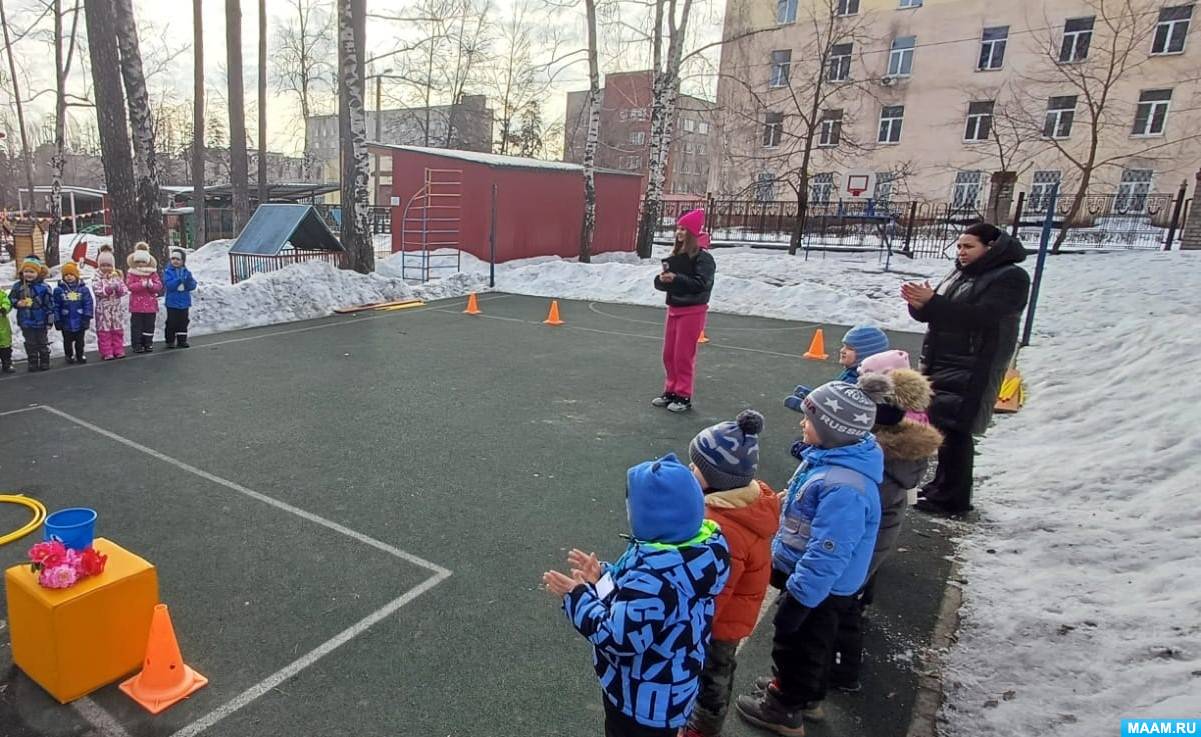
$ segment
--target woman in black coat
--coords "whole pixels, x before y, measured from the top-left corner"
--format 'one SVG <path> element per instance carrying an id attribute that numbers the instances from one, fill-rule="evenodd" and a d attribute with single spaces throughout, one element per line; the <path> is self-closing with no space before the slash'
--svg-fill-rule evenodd
<path id="1" fill-rule="evenodd" d="M 929 412 L 930 420 L 944 435 L 935 478 L 921 492 L 917 509 L 938 514 L 961 514 L 971 509 L 974 435 L 983 434 L 988 427 L 1002 379 L 1016 349 L 1020 316 L 1027 303 L 1031 278 L 1019 264 L 1027 255 L 1021 243 L 989 223 L 980 223 L 969 227 L 959 239 L 956 266 L 934 289 L 928 284 L 907 283 L 901 288 L 912 318 L 928 324 L 921 356 L 922 371 L 930 378 L 934 393 Z"/>

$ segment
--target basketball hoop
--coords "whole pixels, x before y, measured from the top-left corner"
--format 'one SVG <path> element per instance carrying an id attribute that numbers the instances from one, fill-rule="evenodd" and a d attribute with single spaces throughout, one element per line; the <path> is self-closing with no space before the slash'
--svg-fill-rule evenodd
<path id="1" fill-rule="evenodd" d="M 858 197 L 864 193 L 868 188 L 869 184 L 869 177 L 866 175 L 848 175 L 846 188 L 848 193 L 853 197 Z"/>

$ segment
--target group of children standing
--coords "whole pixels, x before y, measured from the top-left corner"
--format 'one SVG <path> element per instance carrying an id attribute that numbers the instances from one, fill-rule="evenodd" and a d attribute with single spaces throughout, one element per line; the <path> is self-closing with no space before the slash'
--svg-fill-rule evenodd
<path id="1" fill-rule="evenodd" d="M 86 284 L 79 266 L 71 261 L 61 266 L 58 285 L 52 289 L 45 283 L 50 273 L 46 265 L 35 256 L 26 257 L 18 267 L 18 280 L 7 293 L 0 292 L 0 371 L 13 373 L 9 312 L 15 309 L 17 325 L 22 333 L 30 372 L 49 370 L 50 366 L 49 329 L 56 328 L 60 331 L 67 364 L 86 364 L 85 345 L 86 335 L 95 319 L 98 348 L 103 361 L 125 356 L 125 325 L 128 319 L 131 343 L 135 353 L 151 352 L 158 306 L 158 297 L 166 293 L 167 317 L 165 335 L 167 348 L 186 348 L 191 294 L 198 285 L 186 265 L 186 253 L 180 249 L 171 249 L 169 266 L 159 275 L 156 262 L 146 243 L 138 243 L 127 259 L 128 272 L 123 275 L 116 267 L 111 245 L 101 246 L 91 287 Z"/>
<path id="2" fill-rule="evenodd" d="M 823 719 L 821 705 L 829 689 L 860 691 L 863 610 L 872 600 L 876 571 L 896 546 L 910 490 L 916 487 L 943 438 L 924 418 L 931 392 L 927 378 L 910 368 L 907 353 L 889 350 L 887 335 L 874 326 L 856 326 L 844 337 L 839 378 L 813 389 L 799 386 L 784 404 L 802 414 L 802 439 L 791 449 L 801 462 L 780 494 L 757 477 L 763 416 L 752 410 L 699 432 L 689 444 L 687 467 L 673 453 L 628 469 L 626 492 L 631 539 L 623 555 L 612 565 L 576 549 L 568 555 L 569 574 L 550 570 L 542 577 L 547 589 L 560 597 L 571 624 L 593 645 L 595 670 L 602 686 L 606 737 L 718 737 L 731 703 L 747 722 L 781 735 L 804 736 L 804 721 Z M 732 699 L 737 645 L 754 630 L 769 586 L 779 590 L 773 615 L 772 671 L 756 679 L 750 692 Z"/>

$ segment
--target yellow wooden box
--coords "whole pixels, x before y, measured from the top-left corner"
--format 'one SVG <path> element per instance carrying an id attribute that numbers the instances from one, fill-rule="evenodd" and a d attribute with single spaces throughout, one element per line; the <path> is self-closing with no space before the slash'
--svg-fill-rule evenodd
<path id="1" fill-rule="evenodd" d="M 78 699 L 139 669 L 145 652 L 153 608 L 159 602 L 157 575 L 154 565 L 102 537 L 94 540 L 95 549 L 109 558 L 104 572 L 64 590 L 42 588 L 27 564 L 6 569 L 5 582 L 13 662 L 62 704 Z"/>

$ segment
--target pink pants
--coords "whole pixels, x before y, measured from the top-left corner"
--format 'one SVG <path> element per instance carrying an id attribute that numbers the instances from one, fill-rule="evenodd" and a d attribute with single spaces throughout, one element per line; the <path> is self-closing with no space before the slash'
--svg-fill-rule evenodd
<path id="1" fill-rule="evenodd" d="M 97 330 L 99 351 L 103 359 L 124 356 L 124 333 L 123 329 L 118 329 L 114 330 Z"/>
<path id="2" fill-rule="evenodd" d="M 693 396 L 697 342 L 705 325 L 708 307 L 706 304 L 686 307 L 668 307 L 665 329 L 663 351 L 663 361 L 666 377 L 664 391 L 688 398 Z"/>

